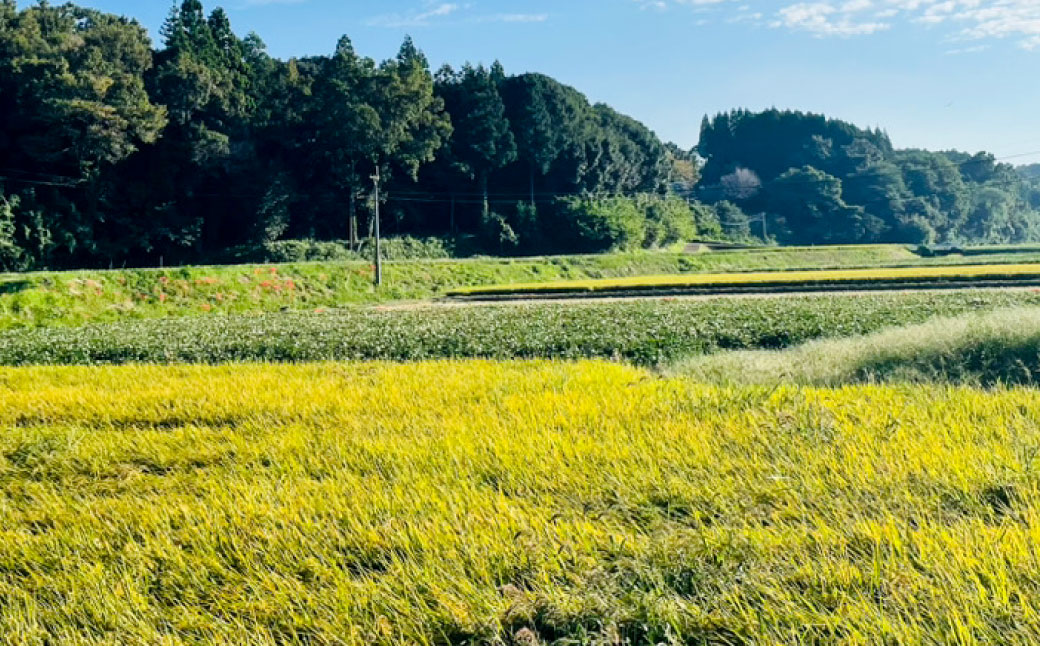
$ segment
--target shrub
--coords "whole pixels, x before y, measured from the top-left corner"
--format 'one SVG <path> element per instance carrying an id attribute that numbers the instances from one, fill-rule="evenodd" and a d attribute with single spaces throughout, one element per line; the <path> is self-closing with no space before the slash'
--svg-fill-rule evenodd
<path id="1" fill-rule="evenodd" d="M 262 244 L 255 247 L 239 247 L 228 252 L 228 260 L 234 262 L 265 263 L 324 262 L 368 260 L 371 256 L 371 243 L 367 240 L 363 241 L 357 250 L 352 250 L 347 241 L 289 240 L 281 240 Z M 409 236 L 385 238 L 382 243 L 383 258 L 389 260 L 441 259 L 454 257 L 453 248 L 449 241 L 437 238 L 416 238 Z"/>
<path id="2" fill-rule="evenodd" d="M 698 233 L 693 212 L 687 202 L 674 196 L 665 197 L 648 195 L 638 199 L 637 204 L 644 210 L 646 218 L 646 236 L 644 242 L 645 247 L 661 247 L 680 242 L 685 242 L 693 239 Z"/>
<path id="3" fill-rule="evenodd" d="M 640 248 L 646 239 L 646 214 L 641 213 L 634 200 L 627 198 L 566 198 L 558 201 L 558 220 L 573 223 L 574 244 L 577 250 L 588 252 L 598 252 L 610 250 L 630 250 Z"/>

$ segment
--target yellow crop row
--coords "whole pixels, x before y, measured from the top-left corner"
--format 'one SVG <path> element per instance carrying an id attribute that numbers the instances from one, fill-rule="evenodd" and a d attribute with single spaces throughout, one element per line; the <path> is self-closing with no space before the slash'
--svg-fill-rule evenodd
<path id="1" fill-rule="evenodd" d="M 468 296 L 504 294 L 624 291 L 639 290 L 757 286 L 779 287 L 818 284 L 867 283 L 889 282 L 896 283 L 924 283 L 934 281 L 969 280 L 1017 280 L 1040 277 L 1040 264 L 999 265 L 933 266 L 839 270 L 774 271 L 737 273 L 648 276 L 594 280 L 583 280 L 499 285 L 495 286 L 463 288 L 451 291 L 449 295 Z"/>
<path id="2" fill-rule="evenodd" d="M 462 363 L 0 370 L 0 641 L 5 644 L 401 644 L 597 643 L 862 644 L 1035 644 L 1040 642 L 1040 471 L 1040 392 L 864 386 L 840 390 L 750 389 L 705 386 L 610 363 Z"/>

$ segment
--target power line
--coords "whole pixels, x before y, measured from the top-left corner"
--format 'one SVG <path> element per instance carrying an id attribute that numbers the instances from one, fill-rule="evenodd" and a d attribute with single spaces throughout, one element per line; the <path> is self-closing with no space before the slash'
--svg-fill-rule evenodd
<path id="1" fill-rule="evenodd" d="M 625 197 L 630 198 L 661 195 L 650 191 L 630 191 L 596 192 L 576 190 L 572 191 L 549 191 L 487 192 L 488 202 L 498 204 L 514 204 L 520 202 L 529 202 L 533 194 L 536 203 L 550 203 L 561 197 L 585 197 L 596 198 Z M 485 193 L 461 191 L 429 191 L 401 189 L 386 193 L 386 201 L 435 204 L 482 204 Z M 6 172 L 35 176 L 43 179 L 33 179 L 0 175 L 0 181 L 29 185 L 65 188 L 80 188 L 86 181 L 82 179 L 10 168 L 0 168 Z M 854 174 L 843 177 L 807 178 L 787 181 L 788 185 L 805 186 L 827 183 L 835 179 L 844 183 L 853 180 L 886 177 L 888 173 L 875 171 Z M 973 158 L 959 162 L 950 162 L 954 168 L 961 168 L 974 164 L 993 163 L 1040 154 L 1039 150 L 997 157 L 980 159 Z M 721 184 L 702 185 L 697 188 L 701 191 L 728 190 L 761 190 L 762 183 L 728 186 Z M 261 194 L 239 194 L 209 192 L 194 194 L 198 197 L 257 199 Z M 983 187 L 1013 186 L 1025 182 L 1024 177 L 1004 180 L 979 183 Z M 897 162 L 892 162 L 900 173 L 936 170 L 934 166 L 901 167 Z M 895 202 L 922 199 L 922 196 L 879 198 L 877 202 Z"/>
<path id="2" fill-rule="evenodd" d="M 82 183 L 80 180 L 73 183 L 38 180 L 23 179 L 4 176 L 0 176 L 0 181 L 29 185 L 33 185 L 68 188 L 81 188 Z"/>

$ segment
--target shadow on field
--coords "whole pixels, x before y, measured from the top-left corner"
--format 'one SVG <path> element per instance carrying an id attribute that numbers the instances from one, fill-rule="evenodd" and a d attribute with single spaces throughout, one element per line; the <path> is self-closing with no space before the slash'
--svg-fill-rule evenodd
<path id="1" fill-rule="evenodd" d="M 24 280 L 10 280 L 6 281 L 0 282 L 0 295 L 5 295 L 14 294 L 29 289 L 31 285 L 30 281 Z"/>

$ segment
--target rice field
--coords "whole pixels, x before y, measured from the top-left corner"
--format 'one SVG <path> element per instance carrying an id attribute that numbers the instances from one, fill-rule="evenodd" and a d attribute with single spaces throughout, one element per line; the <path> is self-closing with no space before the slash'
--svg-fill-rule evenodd
<path id="1" fill-rule="evenodd" d="M 445 307 L 333 308 L 339 305 L 436 296 L 451 286 L 515 282 L 519 285 L 457 291 L 461 299 L 528 294 L 762 290 L 1040 284 L 1040 265 L 1023 263 L 854 269 L 857 259 L 897 261 L 905 247 L 719 253 L 696 257 L 671 254 L 392 265 L 385 293 L 368 288 L 368 267 L 357 263 L 30 275 L 0 283 L 0 363 L 27 367 L 0 367 L 0 643 L 4 646 L 324 646 L 933 645 L 1040 644 L 1040 391 L 1006 384 L 1035 384 L 1040 374 L 1040 292 L 1023 289 L 816 295 L 753 299 L 671 299 Z M 819 271 L 721 271 L 818 267 Z M 648 272 L 680 275 L 623 279 Z"/>
<path id="2" fill-rule="evenodd" d="M 758 292 L 790 290 L 877 289 L 897 289 L 954 286 L 1007 286 L 1040 284 L 1040 263 L 998 265 L 927 266 L 862 269 L 712 273 L 689 275 L 645 276 L 591 280 L 579 280 L 468 287 L 449 290 L 448 296 L 464 298 L 482 298 L 574 294 L 623 294 L 665 292 L 681 293 Z"/>
<path id="3" fill-rule="evenodd" d="M 11 646 L 131 644 L 367 645 L 588 644 L 1034 644 L 1040 641 L 1040 470 L 1040 393 L 1030 390 L 861 386 L 837 389 L 713 386 L 606 362 L 468 362 L 0 369 L 0 636 Z"/>

